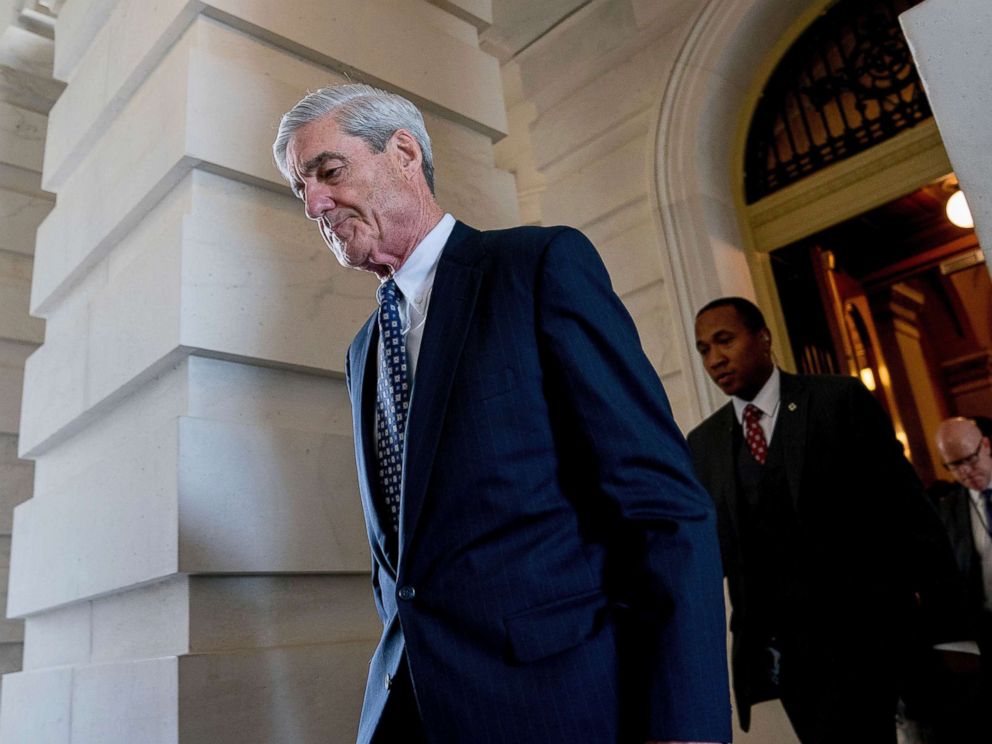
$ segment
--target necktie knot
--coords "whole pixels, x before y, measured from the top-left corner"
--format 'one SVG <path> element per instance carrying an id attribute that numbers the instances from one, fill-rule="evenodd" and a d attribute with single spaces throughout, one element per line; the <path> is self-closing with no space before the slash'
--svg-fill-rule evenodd
<path id="1" fill-rule="evenodd" d="M 399 290 L 394 279 L 389 279 L 379 285 L 376 293 L 378 302 L 380 306 L 387 305 L 398 305 L 399 294 Z"/>
<path id="2" fill-rule="evenodd" d="M 759 422 L 763 412 L 756 406 L 749 403 L 744 407 L 743 416 L 745 439 L 750 452 L 757 462 L 764 464 L 767 458 L 767 441 Z"/>

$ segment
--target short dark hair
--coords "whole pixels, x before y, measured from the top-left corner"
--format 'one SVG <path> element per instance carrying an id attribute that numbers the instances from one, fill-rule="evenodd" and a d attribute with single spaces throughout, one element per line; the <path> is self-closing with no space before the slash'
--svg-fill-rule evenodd
<path id="1" fill-rule="evenodd" d="M 768 327 L 762 312 L 753 302 L 744 298 L 735 296 L 730 296 L 715 299 L 703 306 L 696 314 L 696 320 L 704 313 L 715 308 L 729 306 L 736 310 L 746 328 L 754 334 Z"/>

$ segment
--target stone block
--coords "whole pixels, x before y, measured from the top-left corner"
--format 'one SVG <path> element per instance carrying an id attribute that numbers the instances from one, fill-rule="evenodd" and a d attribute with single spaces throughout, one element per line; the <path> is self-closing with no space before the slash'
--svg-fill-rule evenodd
<path id="1" fill-rule="evenodd" d="M 374 647 L 374 642 L 356 641 L 348 643 L 275 648 L 263 650 L 186 656 L 179 661 L 180 677 L 179 705 L 180 741 L 220 744 L 271 744 L 276 741 L 309 744 L 354 741 L 363 697 L 368 662 Z"/>
<path id="2" fill-rule="evenodd" d="M 263 38 L 303 54 L 331 68 L 361 70 L 366 80 L 384 81 L 428 106 L 496 138 L 505 133 L 506 123 L 497 61 L 473 45 L 467 44 L 465 34 L 451 35 L 439 33 L 439 12 L 421 0 L 406 2 L 395 0 L 347 0 L 330 5 L 323 3 L 309 3 L 305 14 L 290 14 L 264 0 L 212 0 L 207 11 L 236 26 L 248 24 Z M 391 54 L 382 54 L 381 49 L 391 49 Z"/>
<path id="3" fill-rule="evenodd" d="M 23 645 L 24 639 L 24 621 L 4 618 L 0 620 L 0 643 L 7 644 L 16 644 L 19 648 Z M 19 650 L 17 657 L 17 663 L 15 667 L 4 669 L 2 673 L 6 673 L 14 671 L 20 671 L 22 662 L 22 655 Z M 0 591 L 0 606 L 5 607 L 7 597 L 6 588 L 4 585 L 4 591 Z"/>
<path id="4" fill-rule="evenodd" d="M 95 599 L 91 603 L 92 630 L 90 659 L 93 663 L 122 662 L 135 659 L 179 656 L 189 651 L 190 600 L 189 596 L 190 578 L 181 575 Z"/>
<path id="5" fill-rule="evenodd" d="M 44 151 L 44 144 L 47 121 L 44 115 L 0 101 L 0 161 L 26 170 L 41 171 Z"/>
<path id="6" fill-rule="evenodd" d="M 288 370 L 268 368 L 201 357 L 190 357 L 187 363 L 188 372 L 187 411 L 190 416 L 243 425 L 252 424 L 341 436 L 351 436 L 353 431 L 349 397 L 343 379 Z"/>
<path id="7" fill-rule="evenodd" d="M 52 74 L 52 56 L 54 52 L 54 44 L 52 40 L 15 25 L 5 27 L 0 34 L 0 67 L 22 71 L 38 78 L 50 78 Z"/>
<path id="8" fill-rule="evenodd" d="M 32 297 L 33 313 L 44 315 L 53 294 L 62 293 L 88 271 L 188 172 L 191 164 L 184 162 L 187 68 L 186 47 L 180 42 L 135 95 L 99 141 L 79 162 L 77 168 L 60 190 L 58 203 L 37 232 L 35 275 Z M 134 136 L 134 132 L 155 132 L 155 138 Z M 66 241 L 65 235 L 72 232 L 74 240 Z"/>
<path id="9" fill-rule="evenodd" d="M 608 138 L 609 133 L 635 116 L 647 112 L 644 121 L 644 133 L 648 134 L 655 119 L 664 86 L 679 49 L 668 34 L 639 51 L 621 65 L 604 68 L 592 79 L 575 92 L 541 113 L 531 128 L 536 163 L 541 169 L 597 139 Z M 645 74 L 645 70 L 652 70 L 652 75 Z"/>
<path id="10" fill-rule="evenodd" d="M 245 124 L 240 112 L 280 101 L 267 93 L 282 77 L 275 67 L 259 58 L 276 57 L 313 69 L 319 79 L 313 84 L 297 77 L 290 100 L 285 101 L 279 115 L 308 90 L 330 83 L 336 75 L 329 70 L 361 70 L 370 82 L 384 81 L 427 105 L 492 137 L 501 137 L 507 126 L 501 100 L 498 64 L 476 47 L 474 28 L 421 1 L 400 3 L 395 0 L 352 0 L 329 7 L 313 2 L 307 14 L 286 13 L 265 2 L 238 0 L 196 4 L 178 0 L 157 3 L 152 9 L 140 0 L 120 0 L 80 61 L 72 86 L 53 109 L 46 170 L 46 188 L 59 189 L 69 174 L 144 82 L 190 24 L 206 27 L 199 10 L 249 34 L 227 34 L 252 51 L 240 66 L 236 59 L 240 54 L 233 45 L 217 44 L 221 35 L 213 34 L 205 53 L 216 57 L 214 66 L 224 67 L 234 77 L 224 84 L 209 74 L 194 77 L 213 94 L 201 100 L 203 107 L 220 116 L 219 123 L 236 115 L 239 126 Z M 252 147 L 233 148 L 228 141 L 228 149 L 244 158 L 265 157 Z M 275 118 L 264 118 L 265 130 L 270 141 Z M 381 44 L 367 45 L 363 31 L 383 40 Z M 219 125 L 202 131 L 204 137 L 225 129 Z M 389 56 L 377 52 L 385 45 L 393 51 Z M 348 16 L 349 23 L 338 23 L 339 14 Z M 264 122 L 261 112 L 252 121 Z"/>
<path id="11" fill-rule="evenodd" d="M 0 355 L 0 434 L 14 434 L 18 433 L 24 373 L 22 365 L 9 365 L 6 360 Z"/>
<path id="12" fill-rule="evenodd" d="M 0 251 L 0 338 L 17 342 L 39 344 L 44 340 L 44 320 L 28 316 L 30 300 L 30 289 L 32 261 L 29 256 Z"/>
<path id="13" fill-rule="evenodd" d="M 0 701 L 0 741 L 19 744 L 29 742 L 33 744 L 71 744 L 72 679 L 73 673 L 72 668 L 65 667 L 45 670 L 21 672 L 4 676 Z"/>
<path id="14" fill-rule="evenodd" d="M 178 737 L 179 668 L 177 658 L 167 658 L 77 667 L 73 671 L 71 738 L 72 744 L 95 744 L 107 742 L 140 742 L 144 744 L 176 744 Z"/>
<path id="15" fill-rule="evenodd" d="M 74 59 L 78 56 L 78 68 L 72 72 L 72 83 L 52 108 L 46 152 L 45 188 L 52 191 L 59 191 L 67 178 L 157 65 L 199 12 L 199 5 L 182 0 L 164 0 L 151 5 L 130 0 L 116 0 L 113 8 L 106 8 L 102 17 L 91 16 L 84 21 L 71 13 L 64 26 L 61 12 L 57 24 L 59 44 L 55 57 L 57 74 L 64 72 L 67 48 Z M 89 33 L 85 39 L 76 34 Z M 106 5 L 100 0 L 95 6 Z"/>
<path id="16" fill-rule="evenodd" d="M 13 463 L 0 463 L 0 534 L 10 534 L 12 529 L 12 517 L 14 508 L 31 497 L 33 484 L 33 465 L 29 462 L 17 461 Z"/>
<path id="17" fill-rule="evenodd" d="M 178 571 L 177 505 L 178 440 L 176 421 L 136 422 L 134 435 L 114 452 L 102 453 L 70 480 L 50 484 L 39 479 L 34 498 L 15 508 L 14 533 L 17 537 L 11 563 L 8 615 L 18 617 L 59 605 L 168 576 Z"/>
<path id="18" fill-rule="evenodd" d="M 493 15 L 492 0 L 428 0 L 439 7 L 471 24 L 481 31 L 490 26 L 493 21 Z"/>
<path id="19" fill-rule="evenodd" d="M 631 53 L 631 41 L 637 34 L 637 20 L 629 1 L 589 4 L 576 12 L 516 58 L 519 63 L 527 97 L 535 101 L 542 110 L 576 91 L 590 78 L 597 76 L 607 67 L 605 57 L 619 48 L 627 60 Z"/>
<path id="20" fill-rule="evenodd" d="M 557 181 L 549 184 L 542 201 L 542 212 L 546 224 L 566 224 L 582 228 L 596 219 L 647 198 L 648 192 L 646 186 L 649 173 L 653 172 L 653 164 L 649 160 L 650 150 L 646 136 L 633 138 L 613 152 L 604 153 L 583 163 L 580 167 Z"/>
<path id="21" fill-rule="evenodd" d="M 55 48 L 53 71 L 54 77 L 63 81 L 68 81 L 81 57 L 86 53 L 94 37 L 106 22 L 108 17 L 120 0 L 90 0 L 86 2 L 66 2 L 58 13 L 56 24 L 56 35 L 59 42 Z"/>
<path id="22" fill-rule="evenodd" d="M 38 227 L 51 210 L 54 202 L 48 199 L 0 188 L 0 222 L 3 226 L 0 236 L 0 250 L 26 255 L 33 255 L 34 251 L 36 232 Z"/>
<path id="23" fill-rule="evenodd" d="M 80 602 L 32 616 L 24 621 L 24 670 L 31 670 L 89 663 L 91 655 L 92 609 L 90 602 Z"/>
<path id="24" fill-rule="evenodd" d="M 185 346 L 328 371 L 343 372 L 345 353 L 355 332 L 375 308 L 373 277 L 343 270 L 313 233 L 302 243 L 295 243 L 285 235 L 248 230 L 248 225 L 190 217 L 184 223 L 181 321 L 180 342 Z"/>
<path id="25" fill-rule="evenodd" d="M 19 642 L 0 642 L 0 674 L 6 674 L 20 671 L 23 652 L 23 644 Z"/>
<path id="26" fill-rule="evenodd" d="M 52 40 L 12 24 L 0 33 L 0 99 L 18 107 L 41 114 L 47 113 L 63 89 L 63 84 L 51 79 L 53 44 Z"/>
<path id="27" fill-rule="evenodd" d="M 992 263 L 992 136 L 987 127 L 974 125 L 982 120 L 992 103 L 989 85 L 992 80 L 992 50 L 986 40 L 992 21 L 992 8 L 982 0 L 928 0 L 905 12 L 900 19 L 952 165 L 968 200 L 978 235 L 988 262 Z"/>
<path id="28" fill-rule="evenodd" d="M 181 416 L 183 394 L 170 379 L 161 379 L 148 387 L 158 386 L 159 391 L 142 391 L 96 421 L 85 433 L 57 445 L 39 461 L 35 497 L 17 507 L 8 613 L 17 617 L 171 576 L 178 572 L 367 572 L 368 549 L 354 466 L 354 446 L 350 435 L 221 422 Z M 184 376 L 189 367 L 184 363 L 170 377 Z M 248 392 L 231 394 L 249 400 Z"/>
<path id="29" fill-rule="evenodd" d="M 234 576 L 190 576 L 190 651 L 214 653 L 227 650 L 306 646 L 355 641 L 376 642 L 381 632 L 381 624 L 373 604 L 369 575 L 365 573 L 350 575 Z"/>
<path id="30" fill-rule="evenodd" d="M 681 369 L 682 365 L 678 355 L 675 332 L 676 326 L 670 310 L 670 304 L 665 284 L 660 281 L 624 296 L 623 301 L 634 320 L 646 355 L 661 376 Z"/>
<path id="31" fill-rule="evenodd" d="M 648 219 L 616 235 L 600 241 L 597 246 L 610 274 L 616 292 L 622 296 L 626 296 L 648 285 L 658 283 L 664 276 L 664 256 L 656 238 L 656 228 L 652 220 Z M 625 214 L 647 211 L 639 209 L 623 210 Z"/>
<path id="32" fill-rule="evenodd" d="M 367 538 L 355 474 L 353 440 L 349 437 L 228 424 L 198 419 L 180 420 L 179 568 L 185 572 L 247 572 L 366 571 L 369 563 Z"/>

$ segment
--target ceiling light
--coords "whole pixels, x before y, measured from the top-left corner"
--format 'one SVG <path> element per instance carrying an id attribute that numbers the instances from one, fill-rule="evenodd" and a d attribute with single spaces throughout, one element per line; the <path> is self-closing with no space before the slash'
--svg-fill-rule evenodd
<path id="1" fill-rule="evenodd" d="M 945 208 L 948 219 L 957 227 L 969 229 L 974 227 L 974 222 L 971 211 L 967 202 L 964 192 L 959 190 L 952 194 L 948 200 Z"/>

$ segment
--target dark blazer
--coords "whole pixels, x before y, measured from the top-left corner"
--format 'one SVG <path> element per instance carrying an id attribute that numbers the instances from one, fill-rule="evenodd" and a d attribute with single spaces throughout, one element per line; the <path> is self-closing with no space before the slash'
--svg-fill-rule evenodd
<path id="1" fill-rule="evenodd" d="M 958 484 L 939 500 L 937 507 L 952 547 L 956 564 L 966 588 L 968 619 L 971 629 L 983 647 L 983 654 L 992 652 L 992 616 L 985 608 L 985 592 L 981 561 L 975 546 L 972 519 L 976 519 L 969 492 L 964 486 Z"/>
<path id="2" fill-rule="evenodd" d="M 386 702 L 386 675 L 394 674 L 405 650 L 429 739 L 440 744 L 542 744 L 666 739 L 730 741 L 730 732 L 720 565 L 712 504 L 692 474 L 688 452 L 659 381 L 593 247 L 579 232 L 566 228 L 525 228 L 481 233 L 458 222 L 440 258 L 415 379 L 407 432 L 398 562 L 388 559 L 370 487 L 371 434 L 369 401 L 374 393 L 377 332 L 374 314 L 356 336 L 347 358 L 361 492 L 371 548 L 374 597 L 385 630 L 372 660 L 358 742 L 368 742 Z"/>
<path id="3" fill-rule="evenodd" d="M 862 656 L 849 662 L 869 671 L 872 663 L 888 664 L 898 646 L 922 632 L 935 636 L 955 636 L 941 610 L 925 616 L 917 612 L 917 595 L 928 598 L 927 606 L 944 607 L 953 615 L 951 603 L 957 602 L 950 550 L 938 520 L 880 405 L 855 377 L 795 376 L 782 372 L 780 406 L 772 441 L 783 444 L 788 489 L 798 517 L 804 554 L 798 557 L 807 573 L 813 599 L 794 619 L 790 633 L 795 647 L 817 648 L 836 659 L 856 653 Z M 749 579 L 741 551 L 740 512 L 733 441 L 736 418 L 730 401 L 688 435 L 696 471 L 717 506 L 720 541 L 731 600 L 732 660 L 735 694 L 742 727 L 748 729 L 753 696 L 749 681 L 758 649 L 746 589 Z M 865 655 L 866 640 L 873 651 Z"/>

